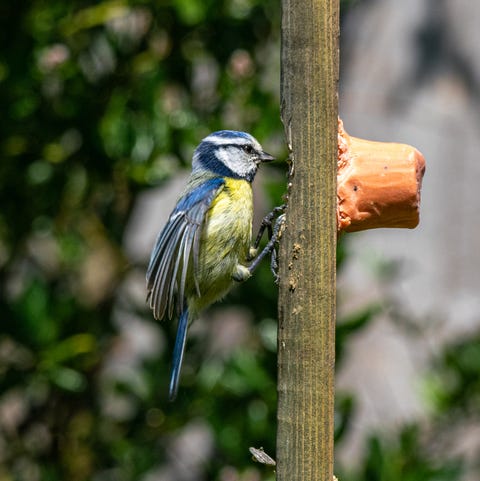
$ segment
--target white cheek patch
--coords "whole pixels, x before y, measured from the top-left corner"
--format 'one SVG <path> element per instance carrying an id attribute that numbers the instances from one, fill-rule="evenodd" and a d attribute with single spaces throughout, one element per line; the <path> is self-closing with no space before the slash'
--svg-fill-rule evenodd
<path id="1" fill-rule="evenodd" d="M 254 162 L 249 159 L 244 153 L 237 148 L 233 147 L 228 147 L 219 149 L 215 153 L 217 159 L 221 162 L 233 172 L 243 178 L 245 178 L 256 172 L 257 167 Z"/>
<path id="2" fill-rule="evenodd" d="M 221 162 L 227 166 L 231 168 L 229 164 L 230 164 L 230 159 L 233 155 L 232 150 L 235 150 L 231 148 L 221 148 L 223 149 L 218 149 L 214 152 L 217 159 Z"/>

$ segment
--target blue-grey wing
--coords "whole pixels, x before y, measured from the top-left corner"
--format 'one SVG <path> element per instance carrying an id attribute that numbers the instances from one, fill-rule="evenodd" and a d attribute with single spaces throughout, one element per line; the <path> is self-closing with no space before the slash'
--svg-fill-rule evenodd
<path id="1" fill-rule="evenodd" d="M 148 294 L 147 299 L 156 319 L 162 319 L 166 314 L 172 319 L 175 303 L 179 314 L 185 309 L 185 289 L 189 266 L 193 258 L 193 266 L 194 280 L 198 295 L 200 295 L 199 287 L 195 275 L 196 268 L 198 263 L 201 233 L 206 214 L 213 200 L 224 185 L 224 180 L 220 178 L 210 178 L 186 194 L 179 200 L 166 225 L 158 236 L 151 255 L 146 277 Z"/>

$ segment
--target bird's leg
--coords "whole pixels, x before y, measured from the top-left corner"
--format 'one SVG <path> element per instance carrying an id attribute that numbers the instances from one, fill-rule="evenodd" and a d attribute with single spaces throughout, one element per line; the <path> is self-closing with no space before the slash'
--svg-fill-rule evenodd
<path id="1" fill-rule="evenodd" d="M 250 247 L 249 253 L 248 260 L 253 260 L 257 256 L 258 252 L 258 248 L 264 233 L 267 229 L 268 238 L 271 239 L 273 234 L 272 226 L 272 222 L 275 217 L 279 214 L 283 213 L 286 208 L 286 204 L 279 206 L 275 207 L 270 213 L 266 215 L 263 219 L 254 243 L 252 247 Z"/>
<path id="2" fill-rule="evenodd" d="M 264 257 L 270 254 L 272 255 L 271 262 L 271 269 L 276 282 L 278 282 L 277 267 L 277 254 L 275 246 L 281 235 L 285 221 L 285 213 L 286 205 L 282 205 L 274 208 L 262 221 L 258 234 L 252 247 L 250 247 L 248 260 L 252 260 L 251 264 L 247 267 L 240 264 L 236 266 L 236 269 L 232 276 L 233 280 L 240 282 L 247 280 L 258 266 Z M 265 230 L 267 230 L 269 241 L 262 251 L 258 255 L 258 248 Z M 273 219 L 278 216 L 273 227 L 272 226 Z"/>
<path id="3" fill-rule="evenodd" d="M 277 219 L 271 238 L 275 238 L 275 243 L 271 253 L 271 257 L 270 268 L 276 284 L 280 283 L 279 282 L 278 265 L 277 258 L 278 260 L 278 251 L 277 249 L 279 240 L 285 227 L 285 214 L 281 214 Z"/>
<path id="4" fill-rule="evenodd" d="M 278 252 L 276 247 L 274 247 L 272 251 L 271 256 L 270 268 L 272 273 L 274 277 L 274 281 L 277 285 L 279 281 L 278 267 L 278 263 L 277 260 L 278 256 Z"/>
<path id="5" fill-rule="evenodd" d="M 271 227 L 271 220 L 274 216 L 273 212 L 282 212 L 285 210 L 285 206 L 275 208 L 264 220 L 269 218 L 270 226 L 262 224 L 261 230 L 263 235 L 265 228 L 269 228 L 269 233 L 271 230 L 271 235 L 269 235 L 269 240 L 264 248 L 251 263 L 248 268 L 247 268 L 251 276 L 262 260 L 266 255 L 272 254 L 271 266 L 276 282 L 278 282 L 278 276 L 276 271 L 277 265 L 277 255 L 275 246 L 282 234 L 285 223 L 285 215 L 283 212 L 276 220 L 273 229 Z M 258 235 L 255 244 L 256 245 L 259 237 Z"/>

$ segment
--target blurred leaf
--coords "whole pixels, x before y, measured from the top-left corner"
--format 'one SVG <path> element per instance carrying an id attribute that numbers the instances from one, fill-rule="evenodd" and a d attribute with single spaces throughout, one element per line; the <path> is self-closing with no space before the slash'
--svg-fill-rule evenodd
<path id="1" fill-rule="evenodd" d="M 426 382 L 427 394 L 440 414 L 445 414 L 453 410 L 462 410 L 470 415 L 480 416 L 479 402 L 480 398 L 480 379 L 478 375 L 480 362 L 480 338 L 478 334 L 449 345 L 443 353 L 436 360 L 434 370 Z"/>
<path id="2" fill-rule="evenodd" d="M 41 363 L 39 367 L 44 368 L 57 365 L 71 360 L 80 355 L 94 353 L 97 349 L 97 343 L 95 338 L 91 335 L 87 333 L 82 333 L 70 337 L 56 344 L 44 351 L 41 357 Z"/>
<path id="3" fill-rule="evenodd" d="M 461 479 L 462 471 L 460 464 L 455 461 L 445 461 L 440 465 L 434 460 L 429 458 L 420 444 L 418 427 L 413 426 L 407 426 L 402 431 L 398 440 L 388 443 L 374 436 L 369 439 L 364 469 L 356 479 L 368 481 L 393 481 L 397 480 L 416 481 L 452 481 Z"/>
<path id="4" fill-rule="evenodd" d="M 90 7 L 84 8 L 75 13 L 72 17 L 67 19 L 62 22 L 62 28 L 65 35 L 68 36 L 72 35 L 84 29 L 88 29 L 96 26 L 105 24 L 109 21 L 126 16 L 129 12 L 129 8 L 126 1 L 120 0 L 110 0 Z"/>
<path id="5" fill-rule="evenodd" d="M 57 366 L 53 368 L 48 371 L 49 377 L 54 384 L 64 390 L 74 392 L 79 392 L 83 391 L 86 387 L 86 380 L 84 376 L 79 372 L 75 370 L 70 368 Z"/>
<path id="6" fill-rule="evenodd" d="M 352 396 L 337 392 L 335 400 L 335 442 L 340 441 L 350 426 L 352 420 L 355 413 L 355 400 Z"/>
<path id="7" fill-rule="evenodd" d="M 58 326 L 55 319 L 51 314 L 50 305 L 50 295 L 46 284 L 37 279 L 33 279 L 16 301 L 13 307 L 18 314 L 22 323 L 19 327 L 26 339 L 35 345 L 44 345 L 52 342 L 58 338 Z"/>

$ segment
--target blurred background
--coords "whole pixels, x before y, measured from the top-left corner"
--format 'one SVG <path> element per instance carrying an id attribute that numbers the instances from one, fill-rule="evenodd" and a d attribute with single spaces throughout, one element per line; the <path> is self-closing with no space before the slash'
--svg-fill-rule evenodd
<path id="1" fill-rule="evenodd" d="M 188 176 L 192 151 L 202 137 L 223 127 L 251 132 L 279 161 L 262 169 L 254 184 L 258 218 L 281 201 L 286 179 L 286 150 L 279 116 L 280 4 L 272 0 L 191 0 L 153 1 L 34 0 L 0 3 L 0 481 L 207 481 L 273 481 L 273 469 L 253 462 L 248 447 L 262 447 L 274 457 L 276 396 L 276 289 L 267 265 L 192 325 L 179 396 L 174 405 L 166 399 L 175 322 L 155 322 L 145 303 L 144 276 L 150 250 Z M 376 140 L 412 143 L 427 159 L 420 224 L 414 231 L 381 230 L 345 235 L 339 242 L 336 427 L 337 473 L 341 481 L 472 481 L 480 479 L 480 238 L 479 165 L 480 41 L 480 3 L 463 0 L 354 0 L 342 2 L 340 112 L 349 134 Z"/>

